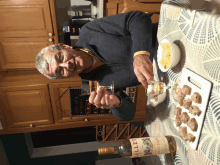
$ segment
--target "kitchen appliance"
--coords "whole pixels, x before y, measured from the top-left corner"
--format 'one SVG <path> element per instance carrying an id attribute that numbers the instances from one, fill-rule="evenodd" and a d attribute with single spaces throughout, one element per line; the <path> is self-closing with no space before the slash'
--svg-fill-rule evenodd
<path id="1" fill-rule="evenodd" d="M 66 38 L 74 39 L 78 39 L 79 38 L 79 34 L 81 30 L 82 27 L 87 23 L 95 19 L 101 18 L 103 17 L 104 5 L 104 0 L 90 0 L 91 1 L 83 4 L 87 4 L 85 5 L 72 5 L 71 3 L 71 6 L 67 12 L 67 13 L 70 17 L 70 21 L 63 24 L 63 34 L 64 32 L 67 37 Z M 77 2 L 76 4 L 78 4 Z M 88 4 L 89 3 L 91 4 Z"/>

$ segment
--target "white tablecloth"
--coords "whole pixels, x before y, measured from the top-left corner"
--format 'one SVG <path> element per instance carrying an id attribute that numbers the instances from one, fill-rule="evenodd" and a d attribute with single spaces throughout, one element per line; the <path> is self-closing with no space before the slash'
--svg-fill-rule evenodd
<path id="1" fill-rule="evenodd" d="M 181 80 L 182 68 L 185 67 L 195 72 L 213 83 L 213 89 L 212 89 L 208 106 L 197 150 L 193 150 L 185 140 L 180 135 L 178 130 L 174 126 L 174 116 L 173 112 L 176 104 L 172 96 L 172 89 L 168 89 L 166 100 L 155 108 L 148 107 L 145 125 L 146 129 L 150 136 L 168 135 L 172 135 L 175 137 L 177 144 L 177 152 L 173 161 L 170 155 L 161 155 L 159 156 L 163 164 L 204 165 L 216 165 L 220 164 L 220 15 L 214 15 L 207 12 L 191 10 L 190 5 L 188 0 L 177 0 L 175 1 L 166 1 L 162 3 L 157 37 L 159 42 L 164 39 L 167 39 L 171 42 L 173 42 L 178 45 L 181 51 L 181 60 L 178 65 L 164 73 L 159 70 L 157 66 L 157 60 L 155 57 L 154 66 L 155 81 L 162 81 L 169 85 L 173 86 L 179 78 Z M 180 7 L 180 2 L 182 6 Z M 187 7 L 182 7 L 184 5 Z"/>

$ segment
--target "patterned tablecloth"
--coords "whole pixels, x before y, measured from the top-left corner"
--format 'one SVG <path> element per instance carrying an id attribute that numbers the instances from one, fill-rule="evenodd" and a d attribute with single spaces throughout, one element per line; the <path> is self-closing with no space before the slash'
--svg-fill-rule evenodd
<path id="1" fill-rule="evenodd" d="M 214 15 L 210 13 L 201 11 L 197 11 L 190 9 L 189 0 L 178 0 L 174 1 L 166 1 L 162 3 L 157 37 L 159 42 L 164 39 L 166 39 L 177 44 L 181 52 L 181 58 L 179 63 L 173 68 L 164 73 L 159 70 L 157 64 L 157 59 L 155 58 L 153 63 L 154 67 L 155 81 L 162 81 L 169 85 L 173 86 L 177 81 L 181 79 L 182 68 L 185 67 L 195 72 L 213 83 L 213 87 L 211 93 L 203 126 L 197 150 L 193 150 L 190 146 L 180 135 L 178 130 L 174 126 L 174 121 L 175 117 L 173 113 L 176 103 L 172 96 L 172 89 L 168 89 L 166 100 L 153 109 L 148 105 L 145 126 L 150 136 L 171 135 L 175 137 L 177 144 L 177 153 L 173 160 L 170 155 L 159 155 L 160 159 L 163 164 L 204 165 L 220 165 L 220 15 Z"/>

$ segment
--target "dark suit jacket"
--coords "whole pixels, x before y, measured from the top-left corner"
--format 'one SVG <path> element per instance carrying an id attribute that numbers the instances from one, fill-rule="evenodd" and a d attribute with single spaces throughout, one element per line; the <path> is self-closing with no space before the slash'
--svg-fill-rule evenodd
<path id="1" fill-rule="evenodd" d="M 156 34 L 152 35 L 152 25 L 151 21 L 150 16 L 140 11 L 133 11 L 129 12 L 105 17 L 90 22 L 84 25 L 80 32 L 79 39 L 75 47 L 83 47 L 89 49 L 100 60 L 106 64 L 88 73 L 82 73 L 78 75 L 83 79 L 92 80 L 96 80 L 102 85 L 106 86 L 111 85 L 113 80 L 115 84 L 115 94 L 122 96 L 122 105 L 117 108 L 111 108 L 113 114 L 118 120 L 123 121 L 129 121 L 133 119 L 135 115 L 136 110 L 134 105 L 127 95 L 121 90 L 130 87 L 135 86 L 140 84 L 134 72 L 133 63 L 133 56 L 135 52 L 142 51 L 147 51 L 151 54 L 150 59 L 152 59 L 154 51 L 154 47 L 152 45 L 155 41 L 152 41 L 152 37 L 155 40 Z"/>

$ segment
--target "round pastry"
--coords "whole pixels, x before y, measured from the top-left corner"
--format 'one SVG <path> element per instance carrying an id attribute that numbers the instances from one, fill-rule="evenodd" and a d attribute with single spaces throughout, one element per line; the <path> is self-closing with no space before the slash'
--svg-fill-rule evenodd
<path id="1" fill-rule="evenodd" d="M 177 97 L 185 98 L 183 97 L 187 96 L 181 91 L 184 91 L 180 88 L 177 93 Z"/>
<path id="2" fill-rule="evenodd" d="M 190 95 L 191 93 L 191 88 L 189 86 L 185 85 L 184 85 L 182 89 L 182 93 L 185 95 Z"/>
<path id="3" fill-rule="evenodd" d="M 194 132 L 196 132 L 198 127 L 198 124 L 195 118 L 192 118 L 188 121 L 187 126 Z"/>
<path id="4" fill-rule="evenodd" d="M 177 97 L 177 101 L 181 107 L 183 104 L 183 100 L 185 99 L 181 97 Z"/>
<path id="5" fill-rule="evenodd" d="M 186 113 L 188 112 L 183 112 L 180 116 L 181 121 L 186 124 L 188 123 L 186 122 L 188 122 L 190 118 L 188 114 Z"/>
<path id="6" fill-rule="evenodd" d="M 200 116 L 200 115 L 202 111 L 196 106 L 191 106 L 189 109 L 189 113 L 190 113 L 195 116 L 198 115 L 196 116 Z"/>
<path id="7" fill-rule="evenodd" d="M 189 109 L 191 107 L 192 103 L 191 99 L 188 98 L 187 100 L 183 100 L 183 106 L 185 109 Z"/>
<path id="8" fill-rule="evenodd" d="M 185 138 L 187 135 L 187 127 L 181 127 L 180 125 L 179 129 L 180 135 Z"/>
<path id="9" fill-rule="evenodd" d="M 195 94 L 194 92 L 191 98 L 191 99 L 193 102 L 201 104 L 202 103 L 202 99 L 201 95 L 197 92 L 195 92 Z"/>
<path id="10" fill-rule="evenodd" d="M 182 123 L 182 122 L 179 116 L 178 115 L 175 119 L 175 123 L 178 128 Z"/>
<path id="11" fill-rule="evenodd" d="M 174 109 L 174 113 L 176 116 L 180 116 L 182 111 L 183 110 L 179 107 L 177 107 Z"/>
<path id="12" fill-rule="evenodd" d="M 185 140 L 191 142 L 193 142 L 195 140 L 195 136 L 190 133 L 187 133 L 186 137 L 185 135 Z"/>

